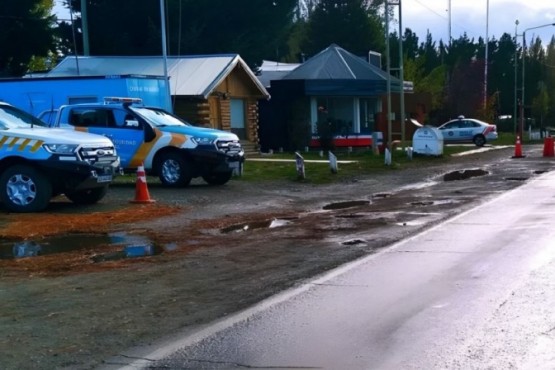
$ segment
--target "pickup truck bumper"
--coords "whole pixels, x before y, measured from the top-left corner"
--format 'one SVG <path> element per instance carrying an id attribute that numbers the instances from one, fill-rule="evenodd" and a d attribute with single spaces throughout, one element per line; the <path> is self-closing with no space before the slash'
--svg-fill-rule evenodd
<path id="1" fill-rule="evenodd" d="M 111 160 L 99 161 L 93 164 L 80 161 L 70 162 L 66 162 L 58 160 L 47 160 L 41 162 L 41 166 L 52 180 L 53 184 L 65 190 L 81 190 L 105 186 L 110 184 L 115 176 L 120 172 L 120 162 L 119 158 L 115 157 Z"/>
<path id="2" fill-rule="evenodd" d="M 239 168 L 245 159 L 243 149 L 239 152 L 231 154 L 226 154 L 219 151 L 207 149 L 208 150 L 203 150 L 200 146 L 195 149 L 188 151 L 189 156 L 193 159 L 201 171 L 216 172 L 228 172 Z"/>

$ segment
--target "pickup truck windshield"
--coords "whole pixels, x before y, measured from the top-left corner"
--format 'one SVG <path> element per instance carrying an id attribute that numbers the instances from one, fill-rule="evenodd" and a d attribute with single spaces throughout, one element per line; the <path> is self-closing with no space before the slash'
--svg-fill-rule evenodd
<path id="1" fill-rule="evenodd" d="M 27 128 L 31 125 L 42 126 L 47 126 L 44 122 L 25 112 L 8 105 L 4 105 L 0 104 L 0 129 L 21 128 Z"/>
<path id="2" fill-rule="evenodd" d="M 175 116 L 174 116 L 163 110 L 154 108 L 134 107 L 130 107 L 130 109 L 137 113 L 152 124 L 157 127 L 170 126 L 189 126 L 190 124 Z"/>

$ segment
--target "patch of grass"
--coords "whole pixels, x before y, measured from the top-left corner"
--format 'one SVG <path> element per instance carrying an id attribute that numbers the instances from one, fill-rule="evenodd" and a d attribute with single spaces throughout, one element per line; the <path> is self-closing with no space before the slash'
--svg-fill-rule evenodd
<path id="1" fill-rule="evenodd" d="M 305 161 L 305 179 L 299 179 L 296 169 L 295 153 L 281 153 L 270 156 L 267 161 L 245 161 L 243 176 L 235 179 L 242 181 L 269 181 L 282 180 L 321 184 L 351 179 L 361 175 L 367 175 L 383 171 L 393 171 L 410 167 L 416 167 L 434 161 L 448 161 L 451 154 L 475 148 L 459 146 L 449 146 L 444 148 L 444 155 L 439 157 L 421 156 L 414 156 L 411 161 L 402 150 L 394 150 L 392 154 L 392 164 L 388 166 L 384 162 L 384 155 L 374 155 L 371 150 L 360 151 L 351 153 L 339 151 L 335 153 L 338 161 L 353 161 L 353 163 L 338 163 L 338 173 L 332 173 L 328 162 L 327 154 L 322 159 L 318 152 L 301 153 Z M 292 162 L 272 162 L 271 159 L 288 159 Z M 313 163 L 309 160 L 323 160 L 325 163 Z"/>
<path id="2" fill-rule="evenodd" d="M 345 149 L 338 150 L 334 153 L 339 161 L 351 161 L 355 163 L 338 163 L 338 173 L 332 174 L 329 164 L 327 152 L 321 157 L 319 151 L 313 151 L 300 153 L 305 161 L 305 179 L 299 179 L 297 174 L 295 161 L 295 153 L 278 153 L 262 158 L 268 161 L 256 161 L 246 160 L 242 177 L 234 177 L 232 181 L 260 182 L 269 181 L 285 181 L 315 184 L 322 184 L 343 181 L 362 176 L 369 175 L 385 171 L 396 171 L 408 168 L 423 166 L 431 162 L 441 163 L 451 160 L 451 154 L 477 149 L 472 145 L 445 145 L 442 157 L 414 155 L 411 161 L 401 149 L 394 150 L 392 154 L 392 164 L 388 167 L 384 162 L 384 154 L 376 155 L 369 149 L 349 152 Z M 133 185 L 136 181 L 136 174 L 131 173 L 116 177 L 113 183 Z M 148 183 L 160 183 L 158 177 L 148 176 Z M 274 159 L 285 159 L 291 162 L 270 161 Z M 310 163 L 311 160 L 323 161 L 323 163 Z M 496 141 L 495 145 L 505 145 Z M 505 139 L 508 143 L 511 138 Z"/>

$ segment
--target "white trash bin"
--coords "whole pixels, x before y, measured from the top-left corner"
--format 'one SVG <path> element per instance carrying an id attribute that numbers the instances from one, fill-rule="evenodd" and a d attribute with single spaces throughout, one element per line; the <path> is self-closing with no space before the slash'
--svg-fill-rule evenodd
<path id="1" fill-rule="evenodd" d="M 417 154 L 435 156 L 441 156 L 443 153 L 443 136 L 440 130 L 434 127 L 425 126 L 416 130 L 413 136 L 413 153 Z"/>

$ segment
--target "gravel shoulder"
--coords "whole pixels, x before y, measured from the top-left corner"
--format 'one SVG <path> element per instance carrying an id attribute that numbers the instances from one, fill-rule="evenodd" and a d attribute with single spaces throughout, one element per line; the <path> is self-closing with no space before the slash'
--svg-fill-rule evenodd
<path id="1" fill-rule="evenodd" d="M 0 261 L 0 368 L 5 369 L 86 369 L 124 364 L 126 352 L 135 347 L 154 345 L 179 332 L 185 332 L 247 307 L 306 279 L 380 249 L 514 187 L 555 167 L 553 158 L 543 158 L 540 146 L 528 149 L 527 158 L 511 159 L 512 149 L 508 148 L 460 157 L 447 163 L 430 162 L 430 166 L 381 172 L 375 176 L 356 178 L 330 185 L 312 185 L 288 182 L 256 183 L 233 181 L 223 187 L 209 187 L 197 184 L 180 191 L 149 185 L 150 195 L 157 202 L 149 205 L 129 205 L 134 191 L 132 186 L 113 186 L 102 204 L 80 209 L 60 199 L 45 214 L 33 215 L 0 214 L 3 241 L 40 240 L 56 235 L 77 234 L 83 243 L 91 235 L 118 233 L 145 238 L 163 250 L 162 254 L 141 258 L 94 261 L 95 256 L 112 254 L 115 248 L 108 244 L 62 254 Z M 443 181 L 446 173 L 480 168 L 486 172 L 463 180 Z"/>

